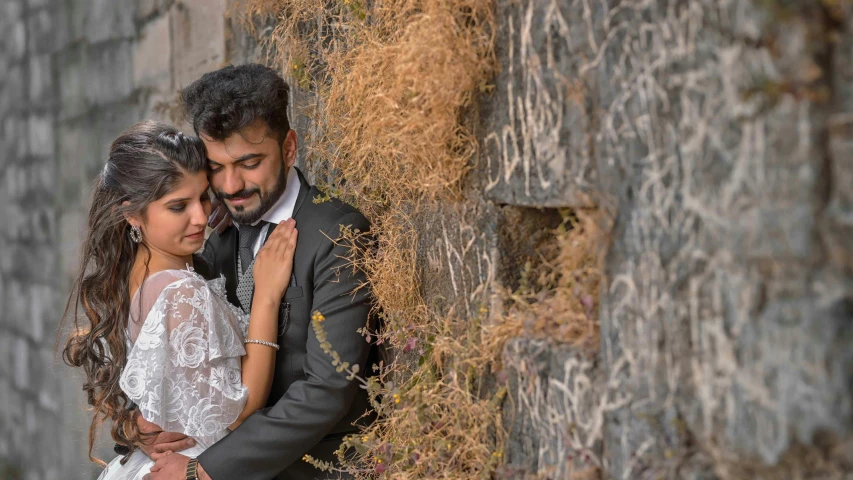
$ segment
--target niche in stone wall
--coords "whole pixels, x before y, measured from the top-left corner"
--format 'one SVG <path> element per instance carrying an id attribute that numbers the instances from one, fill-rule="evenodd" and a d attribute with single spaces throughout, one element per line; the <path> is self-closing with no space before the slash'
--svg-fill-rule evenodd
<path id="1" fill-rule="evenodd" d="M 497 245 L 500 260 L 496 270 L 496 279 L 503 288 L 507 311 L 514 321 L 521 321 L 523 336 L 538 338 L 546 338 L 559 343 L 582 344 L 593 349 L 598 343 L 598 288 L 600 276 L 599 254 L 601 250 L 602 238 L 590 212 L 582 209 L 504 206 L 499 208 Z"/>
<path id="2" fill-rule="evenodd" d="M 507 206 L 499 207 L 498 226 L 498 246 L 501 260 L 497 269 L 497 280 L 505 287 L 513 291 L 519 290 L 526 272 L 534 271 L 541 267 L 543 262 L 547 260 L 547 254 L 556 248 L 556 233 L 563 221 L 563 216 L 559 209 Z"/>

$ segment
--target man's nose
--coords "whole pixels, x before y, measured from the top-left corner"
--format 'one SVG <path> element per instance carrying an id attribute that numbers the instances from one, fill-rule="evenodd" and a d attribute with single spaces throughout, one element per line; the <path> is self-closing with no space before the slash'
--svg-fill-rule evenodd
<path id="1" fill-rule="evenodd" d="M 224 178 L 224 182 L 222 186 L 222 191 L 228 195 L 232 195 L 244 189 L 245 184 L 239 172 L 235 169 L 230 169 L 230 171 L 223 172 Z"/>

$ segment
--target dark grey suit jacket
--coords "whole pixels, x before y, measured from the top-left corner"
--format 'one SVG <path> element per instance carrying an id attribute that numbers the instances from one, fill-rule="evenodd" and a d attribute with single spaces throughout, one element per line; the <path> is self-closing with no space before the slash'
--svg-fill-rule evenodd
<path id="1" fill-rule="evenodd" d="M 250 416 L 242 425 L 199 457 L 200 463 L 214 480 L 244 479 L 249 480 L 324 478 L 323 473 L 301 460 L 306 453 L 327 460 L 335 460 L 332 453 L 346 434 L 358 431 L 352 424 L 364 414 L 368 406 L 366 392 L 333 367 L 329 355 L 323 352 L 311 325 L 312 312 L 319 311 L 325 316 L 324 326 L 330 343 L 343 360 L 359 366 L 362 373 L 369 373 L 378 353 L 356 330 L 368 326 L 371 297 L 364 287 L 354 294 L 353 290 L 366 280 L 363 274 L 346 267 L 348 246 L 335 244 L 343 226 L 367 232 L 370 224 L 355 208 L 337 200 L 314 203 L 314 198 L 322 194 L 317 188 L 310 185 L 296 168 L 301 185 L 293 215 L 299 232 L 293 267 L 295 282 L 286 291 L 280 311 L 279 351 L 277 355 L 273 383 L 267 407 Z M 228 299 L 236 305 L 238 230 L 232 226 L 220 235 L 212 234 L 197 262 L 196 270 L 210 278 L 225 276 Z M 283 332 L 281 325 L 289 314 Z"/>

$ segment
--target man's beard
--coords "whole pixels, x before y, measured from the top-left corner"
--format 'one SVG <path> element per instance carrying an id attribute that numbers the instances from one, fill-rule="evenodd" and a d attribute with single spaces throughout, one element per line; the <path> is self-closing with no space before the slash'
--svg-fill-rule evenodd
<path id="1" fill-rule="evenodd" d="M 229 199 L 238 198 L 244 198 L 258 193 L 260 200 L 260 205 L 253 210 L 247 211 L 241 206 L 234 206 L 229 208 L 229 212 L 234 222 L 241 224 L 246 224 L 250 225 L 256 223 L 276 203 L 285 191 L 287 183 L 287 170 L 282 166 L 273 189 L 265 194 L 262 194 L 259 188 L 245 189 L 229 195 L 221 191 L 213 191 L 222 203 Z"/>

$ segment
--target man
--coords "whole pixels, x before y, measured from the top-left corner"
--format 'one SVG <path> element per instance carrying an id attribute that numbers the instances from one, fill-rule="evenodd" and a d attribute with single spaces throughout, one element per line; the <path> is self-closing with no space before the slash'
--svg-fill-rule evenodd
<path id="1" fill-rule="evenodd" d="M 228 210 L 234 224 L 210 236 L 196 270 L 208 277 L 225 276 L 228 300 L 248 311 L 251 305 L 253 287 L 252 266 L 255 255 L 275 225 L 293 217 L 300 234 L 294 258 L 293 275 L 280 309 L 279 343 L 273 383 L 267 407 L 250 416 L 242 425 L 193 461 L 177 452 L 192 444 L 181 434 L 162 432 L 144 450 L 157 461 L 149 480 L 183 480 L 196 470 L 200 479 L 228 480 L 240 478 L 248 480 L 338 478 L 341 472 L 324 473 L 301 459 L 305 454 L 332 463 L 344 436 L 358 431 L 353 422 L 369 420 L 362 417 L 369 408 L 365 391 L 332 365 L 331 358 L 323 351 L 311 325 L 312 311 L 322 312 L 328 340 L 342 359 L 368 373 L 376 353 L 358 330 L 367 326 L 371 307 L 369 294 L 364 288 L 352 293 L 367 279 L 347 265 L 352 246 L 338 240 L 345 228 L 366 232 L 370 224 L 355 208 L 336 200 L 315 203 L 313 199 L 321 194 L 294 166 L 298 139 L 287 120 L 288 86 L 276 72 L 261 65 L 231 66 L 206 74 L 183 91 L 182 100 L 195 129 L 206 145 L 209 161 L 210 189 Z M 158 427 L 142 423 L 149 432 Z"/>

